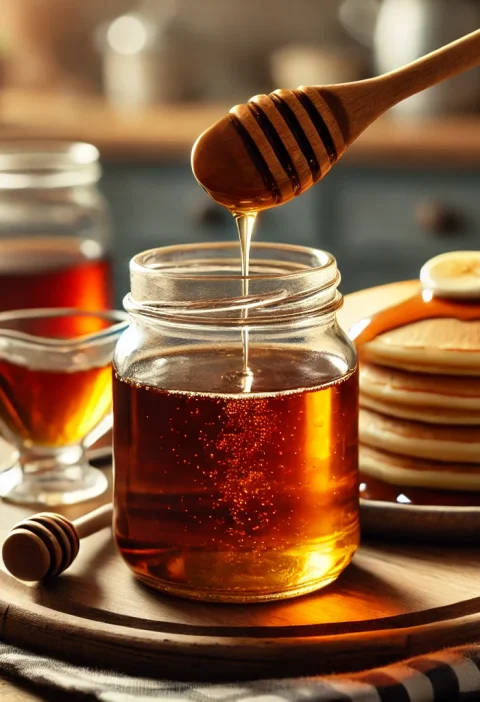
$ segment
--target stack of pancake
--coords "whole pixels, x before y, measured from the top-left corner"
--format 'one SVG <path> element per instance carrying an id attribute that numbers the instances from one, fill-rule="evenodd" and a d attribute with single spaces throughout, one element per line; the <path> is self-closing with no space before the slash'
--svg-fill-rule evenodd
<path id="1" fill-rule="evenodd" d="M 362 348 L 360 370 L 360 473 L 395 485 L 427 488 L 437 490 L 480 491 L 480 323 L 438 318 L 413 323 L 380 335 Z"/>

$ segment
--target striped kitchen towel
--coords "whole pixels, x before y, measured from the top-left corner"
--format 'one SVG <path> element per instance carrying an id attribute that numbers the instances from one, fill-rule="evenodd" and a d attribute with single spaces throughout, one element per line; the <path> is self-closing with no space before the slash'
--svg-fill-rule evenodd
<path id="1" fill-rule="evenodd" d="M 480 700 L 480 644 L 460 647 L 410 659 L 390 666 L 352 675 L 257 681 L 224 684 L 216 683 L 184 683 L 132 677 L 112 672 L 75 666 L 0 643 L 0 677 L 24 680 L 38 688 L 53 689 L 63 692 L 61 699 L 68 699 L 69 693 L 76 698 L 84 696 L 104 702 L 151 702 L 155 701 L 188 702 L 450 702 Z"/>

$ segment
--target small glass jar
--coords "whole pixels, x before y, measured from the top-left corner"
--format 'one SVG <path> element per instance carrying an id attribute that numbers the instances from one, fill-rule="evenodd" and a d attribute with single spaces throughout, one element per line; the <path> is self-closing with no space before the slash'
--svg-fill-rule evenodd
<path id="1" fill-rule="evenodd" d="M 114 358 L 114 526 L 116 542 L 125 561 L 142 581 L 160 590 L 188 598 L 225 602 L 249 602 L 291 597 L 323 587 L 332 582 L 349 563 L 359 543 L 358 494 L 358 381 L 355 349 L 335 319 L 343 300 L 337 289 L 340 278 L 334 257 L 322 251 L 294 246 L 258 243 L 252 244 L 248 295 L 242 295 L 239 246 L 234 243 L 173 246 L 144 252 L 131 259 L 131 292 L 124 300 L 132 324 L 118 342 Z"/>
<path id="2" fill-rule="evenodd" d="M 0 144 L 0 310 L 61 307 L 78 308 L 90 311 L 100 311 L 111 307 L 113 295 L 109 255 L 110 239 L 110 218 L 107 204 L 96 186 L 101 174 L 98 149 L 86 143 L 13 141 Z"/>

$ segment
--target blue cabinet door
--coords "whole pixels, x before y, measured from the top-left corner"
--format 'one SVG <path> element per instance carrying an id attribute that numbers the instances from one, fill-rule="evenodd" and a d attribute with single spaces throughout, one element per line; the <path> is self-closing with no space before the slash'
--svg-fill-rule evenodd
<path id="1" fill-rule="evenodd" d="M 379 284 L 416 277 L 422 264 L 430 257 L 449 249 L 480 249 L 480 171 L 453 171 L 449 169 L 418 171 L 409 169 L 357 168 L 339 164 L 327 177 L 298 199 L 260 215 L 255 237 L 260 241 L 274 241 L 326 249 L 336 256 L 342 273 L 342 289 L 345 293 Z M 236 227 L 230 214 L 211 200 L 194 179 L 189 163 L 154 164 L 105 164 L 102 187 L 111 205 L 114 229 L 114 250 L 117 305 L 129 288 L 128 263 L 134 254 L 150 248 L 181 243 L 236 240 Z"/>
<path id="2" fill-rule="evenodd" d="M 444 251 L 480 248 L 480 171 L 424 170 L 343 167 L 339 165 L 317 188 L 322 189 L 325 202 L 325 246 L 336 256 L 343 273 L 343 290 L 347 292 L 397 280 L 417 277 L 420 268 L 426 260 Z"/>
<path id="3" fill-rule="evenodd" d="M 188 163 L 171 164 L 131 164 L 105 163 L 101 187 L 110 204 L 114 231 L 114 256 L 116 291 L 116 303 L 120 304 L 123 297 L 129 289 L 128 263 L 136 253 L 147 249 L 175 244 L 214 241 L 234 241 L 237 237 L 236 227 L 233 218 L 227 210 L 213 202 L 195 180 Z M 315 246 L 320 246 L 318 219 L 319 201 L 313 192 L 276 210 L 263 213 L 259 218 L 256 234 L 258 240 L 287 242 Z"/>

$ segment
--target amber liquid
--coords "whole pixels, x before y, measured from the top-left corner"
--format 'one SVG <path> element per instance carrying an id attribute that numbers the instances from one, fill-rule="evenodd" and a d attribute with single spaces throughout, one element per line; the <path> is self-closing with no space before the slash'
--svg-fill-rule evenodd
<path id="1" fill-rule="evenodd" d="M 84 367 L 68 372 L 55 370 L 52 353 L 38 349 L 33 358 L 33 350 L 28 351 L 31 356 L 30 365 L 15 363 L 4 357 L 0 357 L 0 426 L 3 435 L 17 445 L 27 447 L 57 448 L 80 443 L 111 410 L 112 399 L 111 382 L 111 363 L 101 366 Z M 98 317 L 75 314 L 62 317 L 44 317 L 11 321 L 8 325 L 9 329 L 21 331 L 30 335 L 62 339 L 70 339 L 87 334 L 100 332 L 111 323 Z"/>
<path id="2" fill-rule="evenodd" d="M 0 423 L 11 438 L 27 447 L 47 447 L 56 448 L 80 443 L 88 433 L 93 430 L 111 409 L 111 365 L 72 372 L 60 372 L 26 367 L 0 359 Z"/>
<path id="3" fill-rule="evenodd" d="M 362 345 L 382 334 L 392 330 L 421 320 L 437 318 L 452 318 L 462 321 L 469 321 L 480 320 L 480 305 L 477 301 L 473 302 L 466 300 L 457 301 L 438 298 L 432 298 L 428 292 L 419 292 L 414 296 L 379 312 L 367 319 L 354 325 L 350 335 L 360 354 Z"/>
<path id="4" fill-rule="evenodd" d="M 112 308 L 112 277 L 110 261 L 105 257 L 92 256 L 91 249 L 93 242 L 64 237 L 37 237 L 26 238 L 16 237 L 8 240 L 0 241 L 0 311 L 31 308 L 72 307 L 95 311 Z"/>
<path id="5" fill-rule="evenodd" d="M 463 321 L 480 320 L 480 304 L 466 300 L 457 301 L 432 297 L 428 292 L 419 292 L 414 296 L 375 314 L 370 318 L 355 325 L 350 335 L 356 346 L 361 360 L 362 354 L 362 346 L 382 334 L 405 325 L 426 319 L 441 318 L 453 318 Z M 480 504 L 480 496 L 475 493 L 446 491 L 396 486 L 365 475 L 361 478 L 360 495 L 363 499 L 405 504 L 449 506 L 474 506 Z"/>
<path id="6" fill-rule="evenodd" d="M 339 372 L 329 357 L 316 353 L 250 346 L 249 364 L 254 371 L 250 393 L 238 393 L 236 374 L 242 361 L 241 349 L 190 349 L 160 358 L 145 358 L 129 371 L 140 383 L 114 377 L 115 536 L 122 555 L 138 577 L 154 587 L 185 597 L 240 602 L 298 595 L 330 583 L 349 562 L 358 544 L 357 371 L 336 382 Z"/>
<path id="7" fill-rule="evenodd" d="M 238 213 L 234 215 L 236 221 L 239 236 L 241 259 L 241 270 L 243 278 L 242 283 L 242 294 L 245 298 L 249 293 L 249 288 L 250 254 L 251 242 L 257 217 L 257 213 Z M 243 360 L 242 369 L 243 381 L 242 386 L 244 390 L 248 390 L 251 382 L 251 371 L 249 367 L 249 331 L 246 326 L 242 331 Z M 248 309 L 244 309 L 243 314 L 246 324 L 248 317 Z"/>

